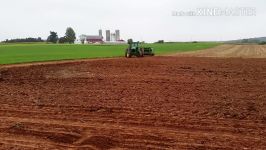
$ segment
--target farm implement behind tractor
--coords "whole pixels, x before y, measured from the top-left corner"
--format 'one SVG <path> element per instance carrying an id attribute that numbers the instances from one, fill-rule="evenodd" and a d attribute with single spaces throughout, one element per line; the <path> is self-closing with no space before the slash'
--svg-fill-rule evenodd
<path id="1" fill-rule="evenodd" d="M 126 49 L 125 53 L 125 57 L 127 58 L 131 58 L 133 56 L 140 57 L 149 56 L 153 56 L 155 55 L 154 52 L 153 48 L 149 47 L 142 47 L 140 46 L 140 42 L 131 42 L 133 43 L 129 43 L 129 47 Z"/>

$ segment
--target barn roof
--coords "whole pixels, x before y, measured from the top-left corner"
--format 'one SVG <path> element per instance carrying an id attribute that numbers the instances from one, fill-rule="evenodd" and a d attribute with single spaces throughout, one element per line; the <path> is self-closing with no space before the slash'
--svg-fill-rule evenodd
<path id="1" fill-rule="evenodd" d="M 88 40 L 96 40 L 94 39 L 98 40 L 102 40 L 104 38 L 101 36 L 95 36 L 91 35 L 93 36 L 90 35 L 85 38 Z"/>

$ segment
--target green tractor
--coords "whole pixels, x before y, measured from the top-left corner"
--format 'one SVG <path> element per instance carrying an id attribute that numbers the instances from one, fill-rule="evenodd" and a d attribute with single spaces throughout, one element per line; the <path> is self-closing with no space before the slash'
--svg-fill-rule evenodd
<path id="1" fill-rule="evenodd" d="M 149 56 L 153 56 L 155 55 L 154 52 L 153 48 L 149 47 L 142 47 L 140 46 L 140 42 L 131 42 L 130 44 L 129 42 L 129 46 L 126 50 L 125 53 L 125 57 L 127 58 L 131 58 L 133 56 L 140 57 Z"/>

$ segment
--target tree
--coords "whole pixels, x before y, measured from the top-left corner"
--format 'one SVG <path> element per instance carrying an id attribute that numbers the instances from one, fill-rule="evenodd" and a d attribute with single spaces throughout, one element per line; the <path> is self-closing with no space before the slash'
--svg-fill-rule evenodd
<path id="1" fill-rule="evenodd" d="M 38 37 L 37 40 L 39 42 L 43 42 L 42 38 L 40 37 Z"/>
<path id="2" fill-rule="evenodd" d="M 47 42 L 56 43 L 57 43 L 58 40 L 58 36 L 56 32 L 50 31 L 50 35 L 48 37 Z"/>
<path id="3" fill-rule="evenodd" d="M 128 39 L 128 44 L 132 44 L 133 43 L 133 39 Z"/>
<path id="4" fill-rule="evenodd" d="M 240 42 L 243 43 L 249 43 L 249 39 L 244 39 Z"/>
<path id="5" fill-rule="evenodd" d="M 60 39 L 59 37 L 58 43 L 63 44 L 61 43 L 66 43 L 67 41 L 66 37 L 61 37 Z"/>
<path id="6" fill-rule="evenodd" d="M 164 40 L 159 40 L 157 43 L 163 44 L 164 42 Z"/>
<path id="7" fill-rule="evenodd" d="M 69 28 L 67 28 L 65 35 L 65 37 L 68 43 L 73 44 L 74 43 L 76 39 L 76 35 L 74 31 L 70 26 Z"/>

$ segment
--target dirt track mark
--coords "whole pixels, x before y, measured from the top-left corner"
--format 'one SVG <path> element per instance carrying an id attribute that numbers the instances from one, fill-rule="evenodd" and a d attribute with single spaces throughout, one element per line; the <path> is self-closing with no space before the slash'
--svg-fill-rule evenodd
<path id="1" fill-rule="evenodd" d="M 30 130 L 25 127 L 18 127 L 14 126 L 10 128 L 9 128 L 7 132 L 8 133 L 20 135 L 27 136 L 32 136 L 44 139 L 48 139 L 56 143 L 61 143 L 72 144 L 80 138 L 80 135 L 72 133 L 55 133 L 48 131 L 42 131 L 34 130 Z"/>
<path id="2" fill-rule="evenodd" d="M 71 60 L 65 60 L 55 61 L 39 62 L 26 63 L 18 64 L 12 64 L 4 65 L 0 64 L 0 69 L 5 69 L 17 67 L 26 67 L 35 66 L 52 65 L 56 65 L 54 64 L 61 65 L 67 64 L 84 63 L 94 61 L 103 61 L 107 60 L 106 61 L 110 60 L 121 59 L 120 57 L 116 57 L 112 58 L 103 58 L 87 59 Z"/>
<path id="3" fill-rule="evenodd" d="M 223 44 L 225 45 L 217 46 L 217 47 L 199 51 L 189 52 L 179 53 L 171 55 L 172 56 L 176 56 L 195 57 L 216 57 L 231 58 L 235 57 L 240 58 L 266 58 L 266 46 L 260 45 L 237 45 Z"/>
<path id="4" fill-rule="evenodd" d="M 232 139 L 230 138 L 238 139 L 239 137 L 244 138 L 250 142 L 256 142 L 260 141 L 260 138 L 257 138 L 251 134 L 244 136 L 244 134 L 235 132 L 235 133 L 226 132 L 226 131 L 220 132 L 227 128 L 223 127 L 216 126 L 217 130 L 202 130 L 196 129 L 194 126 L 190 129 L 183 129 L 179 127 L 170 128 L 166 127 L 156 127 L 137 125 L 133 125 L 111 123 L 105 124 L 95 122 L 85 123 L 67 121 L 59 120 L 44 120 L 36 119 L 10 118 L 6 118 L 10 121 L 20 122 L 25 125 L 25 127 L 29 126 L 35 130 L 29 129 L 27 132 L 22 132 L 25 134 L 22 136 L 29 135 L 28 132 L 33 133 L 32 136 L 37 136 L 41 138 L 45 137 L 55 142 L 60 145 L 68 143 L 71 146 L 91 146 L 98 147 L 89 142 L 87 142 L 91 145 L 86 145 L 84 141 L 89 141 L 90 137 L 107 136 L 108 134 L 112 144 L 106 144 L 109 145 L 117 145 L 117 143 L 127 143 L 130 145 L 132 142 L 136 144 L 141 145 L 144 143 L 153 145 L 157 145 L 161 147 L 175 147 L 177 138 L 179 142 L 185 142 L 184 139 L 180 139 L 177 137 L 185 137 L 188 135 L 196 139 L 202 137 L 199 135 L 208 135 L 208 137 L 214 137 L 224 139 Z M 44 125 L 49 125 L 45 128 L 57 127 L 60 131 L 53 131 L 45 132 L 36 130 L 40 126 Z M 75 130 L 71 131 L 68 130 L 74 127 L 77 128 L 82 128 L 87 129 L 74 134 Z M 62 126 L 70 133 L 65 133 L 65 131 L 61 131 Z M 15 135 L 22 133 L 19 131 L 18 133 L 14 132 Z M 0 119 L 6 122 L 4 118 Z M 110 137 L 115 136 L 114 139 Z M 165 137 L 166 134 L 169 137 Z M 56 139 L 62 137 L 62 139 Z M 108 131 L 111 129 L 112 132 Z M 121 139 L 126 139 L 122 141 Z M 216 135 L 219 134 L 219 136 Z"/>
<path id="5" fill-rule="evenodd" d="M 27 129 L 27 126 L 25 126 L 22 124 L 18 125 L 17 125 L 10 127 L 7 131 L 7 133 L 18 135 L 27 136 L 31 136 L 39 138 L 46 140 L 49 140 L 55 143 L 62 144 L 68 144 L 77 146 L 90 145 L 99 149 L 109 149 L 115 146 L 118 142 L 112 139 L 112 137 L 102 136 L 88 136 L 86 133 L 85 138 L 79 133 L 67 132 L 69 133 L 64 132 L 60 132 L 44 131 L 37 130 Z"/>

